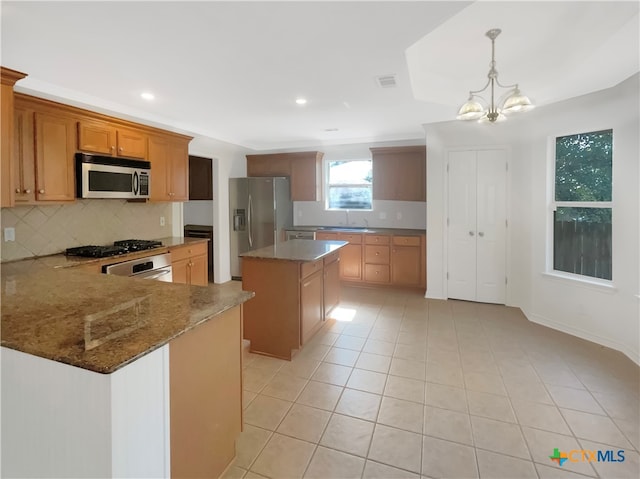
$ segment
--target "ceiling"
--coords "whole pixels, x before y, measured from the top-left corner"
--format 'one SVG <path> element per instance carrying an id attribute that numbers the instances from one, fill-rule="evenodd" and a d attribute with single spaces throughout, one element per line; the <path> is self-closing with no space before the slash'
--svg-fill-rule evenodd
<path id="1" fill-rule="evenodd" d="M 639 71 L 638 2 L 488 2 L 422 1 L 400 2 L 162 2 L 1 2 L 1 64 L 30 75 L 16 85 L 16 90 L 93 109 L 146 123 L 232 143 L 256 150 L 301 148 L 320 145 L 403 140 L 424 140 L 423 124 L 453 120 L 468 91 L 484 86 L 492 47 L 483 33 L 496 26 L 503 31 L 496 41 L 496 61 L 502 83 L 516 83 L 538 106 L 610 87 Z M 381 88 L 374 78 L 381 75 L 396 75 L 397 87 Z M 139 98 L 143 90 L 156 94 L 153 103 Z M 294 101 L 299 97 L 307 98 L 307 105 L 299 106 Z"/>

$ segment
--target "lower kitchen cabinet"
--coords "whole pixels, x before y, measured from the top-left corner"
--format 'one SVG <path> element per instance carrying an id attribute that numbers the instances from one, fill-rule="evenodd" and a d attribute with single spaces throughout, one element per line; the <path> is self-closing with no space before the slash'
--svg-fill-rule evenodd
<path id="1" fill-rule="evenodd" d="M 315 239 L 322 240 L 332 240 L 347 241 L 350 243 L 340 250 L 340 279 L 344 281 L 362 281 L 362 234 L 353 234 L 330 232 L 318 232 Z"/>
<path id="2" fill-rule="evenodd" d="M 207 242 L 188 244 L 169 248 L 172 258 L 173 282 L 177 283 L 204 286 L 208 285 L 208 261 Z"/>
<path id="3" fill-rule="evenodd" d="M 325 317 L 337 306 L 340 300 L 340 256 L 339 251 L 328 256 L 324 260 L 324 280 L 323 284 L 324 290 L 324 313 Z"/>
<path id="4" fill-rule="evenodd" d="M 394 236 L 391 253 L 392 275 L 392 283 L 397 285 L 414 286 L 421 286 L 421 272 L 423 268 L 422 264 L 421 239 L 419 236 Z"/>
<path id="5" fill-rule="evenodd" d="M 324 296 L 323 283 L 323 272 L 322 261 L 321 259 L 316 262 L 315 270 L 316 271 L 301 279 L 300 290 L 300 308 L 301 344 L 304 345 L 322 327 L 324 318 L 323 311 Z"/>

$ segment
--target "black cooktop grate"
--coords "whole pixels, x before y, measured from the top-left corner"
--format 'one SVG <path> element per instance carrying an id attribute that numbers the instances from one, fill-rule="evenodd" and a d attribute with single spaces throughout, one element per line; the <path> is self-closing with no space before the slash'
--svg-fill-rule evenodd
<path id="1" fill-rule="evenodd" d="M 151 249 L 162 246 L 162 242 L 151 240 L 139 240 L 132 239 L 117 241 L 111 246 L 97 246 L 91 245 L 69 248 L 66 250 L 65 254 L 70 256 L 93 257 L 98 258 L 115 256 L 137 251 L 141 251 Z"/>

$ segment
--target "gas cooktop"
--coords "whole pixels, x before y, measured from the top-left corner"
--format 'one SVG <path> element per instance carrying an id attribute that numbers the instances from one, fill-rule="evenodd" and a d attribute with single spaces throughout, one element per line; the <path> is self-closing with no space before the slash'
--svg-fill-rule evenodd
<path id="1" fill-rule="evenodd" d="M 103 246 L 97 246 L 91 245 L 69 248 L 66 250 L 65 254 L 71 256 L 75 256 L 101 258 L 120 255 L 132 252 L 141 251 L 156 248 L 162 246 L 162 242 L 151 240 L 140 240 L 131 239 L 127 240 L 115 241 L 113 245 Z"/>

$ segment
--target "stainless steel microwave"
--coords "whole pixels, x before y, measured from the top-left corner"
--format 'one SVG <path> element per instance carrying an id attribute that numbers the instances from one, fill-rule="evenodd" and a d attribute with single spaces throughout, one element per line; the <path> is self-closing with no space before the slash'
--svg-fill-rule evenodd
<path id="1" fill-rule="evenodd" d="M 76 153 L 76 175 L 77 197 L 82 198 L 136 199 L 144 199 L 150 197 L 150 173 L 151 165 L 149 161 Z"/>

